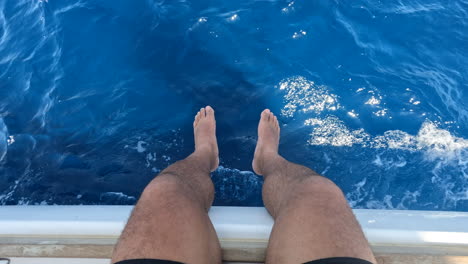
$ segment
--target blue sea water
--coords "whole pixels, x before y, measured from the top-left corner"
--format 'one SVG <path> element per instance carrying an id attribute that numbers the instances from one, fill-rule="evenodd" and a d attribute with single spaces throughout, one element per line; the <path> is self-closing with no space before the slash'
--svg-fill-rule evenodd
<path id="1" fill-rule="evenodd" d="M 448 210 L 468 211 L 468 0 L 383 0 L 379 1 L 295 0 L 170 0 L 0 0 L 0 204 L 134 204 L 145 186 L 160 170 L 193 151 L 192 119 L 200 107 L 211 104 L 216 111 L 221 167 L 212 174 L 216 189 L 215 205 L 262 206 L 261 195 L 262 178 L 252 173 L 251 162 L 256 141 L 256 129 L 260 112 L 268 107 L 279 116 L 282 132 L 280 151 L 287 159 L 306 165 L 334 181 L 342 188 L 353 208 Z"/>

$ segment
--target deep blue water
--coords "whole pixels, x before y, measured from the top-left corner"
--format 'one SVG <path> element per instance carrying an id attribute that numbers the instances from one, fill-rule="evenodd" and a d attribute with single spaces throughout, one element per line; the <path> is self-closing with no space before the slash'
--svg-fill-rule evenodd
<path id="1" fill-rule="evenodd" d="M 200 107 L 211 104 L 216 111 L 221 167 L 213 175 L 217 193 L 215 205 L 261 205 L 261 178 L 251 172 L 251 161 L 256 141 L 256 128 L 261 110 L 269 108 L 279 115 L 282 129 L 280 152 L 288 159 L 308 166 L 336 182 L 343 190 L 353 208 L 385 208 L 468 211 L 468 0 L 367 0 L 345 1 L 323 0 L 237 0 L 170 0 L 118 0 L 0 0 L 0 204 L 134 204 L 146 184 L 161 170 L 193 151 L 192 119 Z"/>

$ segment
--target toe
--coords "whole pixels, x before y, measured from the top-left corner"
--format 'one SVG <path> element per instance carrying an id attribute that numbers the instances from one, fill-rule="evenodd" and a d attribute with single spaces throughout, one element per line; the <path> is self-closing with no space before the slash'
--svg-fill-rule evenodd
<path id="1" fill-rule="evenodd" d="M 198 123 L 200 118 L 200 112 L 197 112 L 197 113 L 194 119 L 194 125 L 195 127 Z"/>
<path id="2" fill-rule="evenodd" d="M 274 121 L 274 115 L 271 111 L 269 114 L 269 121 L 272 122 Z"/>
<path id="3" fill-rule="evenodd" d="M 265 109 L 261 114 L 261 120 L 263 120 L 268 121 L 270 111 L 269 109 Z"/>
<path id="4" fill-rule="evenodd" d="M 206 112 L 205 108 L 201 108 L 200 110 L 201 118 L 206 117 Z"/>
<path id="5" fill-rule="evenodd" d="M 214 117 L 214 109 L 210 106 L 206 106 L 205 111 L 206 111 L 206 115 L 209 117 Z"/>

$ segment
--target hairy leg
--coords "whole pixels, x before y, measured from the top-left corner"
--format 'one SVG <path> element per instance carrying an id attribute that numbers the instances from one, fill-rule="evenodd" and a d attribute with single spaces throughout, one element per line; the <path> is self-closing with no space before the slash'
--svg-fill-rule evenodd
<path id="1" fill-rule="evenodd" d="M 114 250 L 112 263 L 128 259 L 144 259 L 144 258 L 169 260 L 187 263 L 221 263 L 221 249 L 216 233 L 208 216 L 208 211 L 214 199 L 214 187 L 209 174 L 218 166 L 218 151 L 215 133 L 215 123 L 214 112 L 211 107 L 201 108 L 195 119 L 194 123 L 195 145 L 195 152 L 185 159 L 175 163 L 164 170 L 146 187 L 133 211 L 131 216 Z"/>
<path id="2" fill-rule="evenodd" d="M 267 251 L 266 263 L 272 264 L 277 263 L 302 263 L 323 258 L 340 257 L 351 257 L 364 259 L 374 263 L 376 262 L 368 243 L 341 190 L 332 182 L 306 167 L 289 162 L 278 154 L 279 135 L 280 131 L 277 119 L 268 109 L 262 113 L 259 125 L 259 137 L 253 163 L 253 167 L 256 173 L 264 176 L 263 197 L 265 206 L 275 220 Z"/>

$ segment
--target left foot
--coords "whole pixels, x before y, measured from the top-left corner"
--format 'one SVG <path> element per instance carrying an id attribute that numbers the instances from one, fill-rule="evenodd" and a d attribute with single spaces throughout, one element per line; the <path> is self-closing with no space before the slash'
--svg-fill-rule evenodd
<path id="1" fill-rule="evenodd" d="M 195 153 L 199 154 L 203 157 L 207 157 L 210 167 L 210 171 L 214 171 L 219 165 L 218 148 L 215 130 L 216 130 L 216 123 L 214 115 L 214 109 L 208 106 L 200 109 L 196 116 L 193 124 L 194 128 L 195 142 Z"/>

